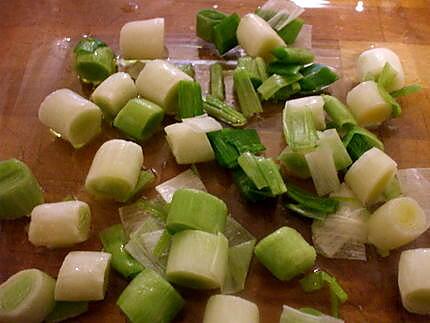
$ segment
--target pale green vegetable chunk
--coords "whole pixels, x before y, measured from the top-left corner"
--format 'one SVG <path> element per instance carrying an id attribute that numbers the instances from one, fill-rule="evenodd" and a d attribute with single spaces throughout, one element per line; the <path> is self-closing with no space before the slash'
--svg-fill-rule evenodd
<path id="1" fill-rule="evenodd" d="M 64 139 L 70 142 L 74 148 L 79 148 L 85 145 L 94 137 L 101 132 L 101 126 L 102 114 L 100 109 L 93 103 L 82 97 L 76 93 L 68 89 L 60 89 L 53 92 L 46 97 L 41 104 L 38 112 L 39 120 L 46 126 L 50 128 L 57 133 Z"/>
<path id="2" fill-rule="evenodd" d="M 72 251 L 67 254 L 59 271 L 55 288 L 55 300 L 62 301 L 92 301 L 105 299 L 104 298 L 107 287 L 109 278 L 111 254 L 103 252 L 87 251 Z"/>
<path id="3" fill-rule="evenodd" d="M 50 248 L 65 247 L 73 245 L 87 240 L 89 235 L 91 222 L 91 214 L 90 209 L 87 203 L 79 201 L 65 201 L 67 202 L 47 203 L 36 206 L 31 213 L 31 220 L 28 233 L 30 242 L 37 246 L 45 246 Z"/>
<path id="4" fill-rule="evenodd" d="M 319 146 L 328 148 L 332 151 L 335 164 L 337 170 L 341 170 L 347 167 L 352 164 L 352 160 L 347 151 L 336 129 L 328 129 L 324 131 L 319 133 L 318 132 L 319 138 Z"/>
<path id="5" fill-rule="evenodd" d="M 280 323 L 344 323 L 344 321 L 340 319 L 330 316 L 322 314 L 323 315 L 313 315 L 309 313 L 306 313 L 288 306 L 284 305 L 280 320 Z"/>
<path id="6" fill-rule="evenodd" d="M 259 311 L 257 305 L 247 300 L 236 296 L 222 295 L 215 295 L 210 297 L 207 303 L 203 320 L 203 323 L 259 323 Z"/>
<path id="7" fill-rule="evenodd" d="M 0 285 L 0 322 L 38 323 L 43 321 L 47 315 L 51 312 L 55 305 L 54 296 L 55 280 L 45 273 L 37 269 L 27 269 L 19 272 L 10 277 L 9 279 Z"/>
<path id="8" fill-rule="evenodd" d="M 318 130 L 324 130 L 326 127 L 325 119 L 324 104 L 324 99 L 320 96 L 310 96 L 308 97 L 300 98 L 286 101 L 285 105 L 285 109 L 292 108 L 303 108 L 307 106 L 311 111 L 315 127 Z"/>

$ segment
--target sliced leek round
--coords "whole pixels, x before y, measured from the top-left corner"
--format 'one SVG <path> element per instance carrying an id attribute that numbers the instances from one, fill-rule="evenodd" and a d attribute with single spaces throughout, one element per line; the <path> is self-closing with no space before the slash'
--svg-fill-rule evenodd
<path id="1" fill-rule="evenodd" d="M 259 311 L 257 305 L 247 300 L 236 296 L 224 295 L 215 295 L 210 297 L 207 303 L 203 320 L 203 323 L 259 323 Z"/>

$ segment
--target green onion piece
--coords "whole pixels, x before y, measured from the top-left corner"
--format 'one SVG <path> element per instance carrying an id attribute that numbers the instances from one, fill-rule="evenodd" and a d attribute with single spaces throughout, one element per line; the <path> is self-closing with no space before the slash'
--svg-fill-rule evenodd
<path id="1" fill-rule="evenodd" d="M 166 280 L 156 273 L 150 270 L 146 269 L 134 278 L 122 293 L 118 299 L 117 304 L 126 315 L 131 322 L 138 323 L 158 323 L 171 322 L 184 305 L 185 303 L 181 296 Z"/>
<path id="2" fill-rule="evenodd" d="M 267 21 L 274 17 L 275 16 L 277 12 L 275 10 L 267 9 L 257 8 L 255 12 L 256 14 L 262 18 Z"/>
<path id="3" fill-rule="evenodd" d="M 142 170 L 139 175 L 137 183 L 134 189 L 130 194 L 128 199 L 125 201 L 127 202 L 134 197 L 139 193 L 144 190 L 152 186 L 156 178 L 156 176 L 153 172 L 152 170 Z"/>
<path id="4" fill-rule="evenodd" d="M 214 38 L 214 27 L 218 24 L 225 18 L 228 17 L 223 13 L 213 9 L 203 9 L 198 12 L 196 18 L 196 30 L 197 36 L 209 42 L 213 42 Z"/>
<path id="5" fill-rule="evenodd" d="M 249 56 L 244 56 L 246 57 L 240 57 L 237 62 L 237 68 L 241 68 L 247 71 L 248 74 L 255 89 L 262 84 L 263 81 L 261 77 L 257 68 L 256 60 L 253 58 Z"/>
<path id="6" fill-rule="evenodd" d="M 125 251 L 124 247 L 128 240 L 125 232 L 121 224 L 117 224 L 110 227 L 100 232 L 99 236 L 102 243 L 104 251 L 108 252 L 112 254 L 111 263 L 112 267 L 116 270 L 122 275 L 126 278 L 131 278 L 135 276 L 143 270 L 143 267 L 133 258 Z"/>
<path id="7" fill-rule="evenodd" d="M 256 185 L 257 189 L 261 189 L 265 187 L 268 187 L 268 183 L 266 181 L 264 176 L 260 170 L 258 164 L 258 162 L 257 157 L 248 152 L 246 152 L 239 156 L 238 160 L 238 164 L 247 175 L 254 183 Z"/>
<path id="8" fill-rule="evenodd" d="M 408 95 L 421 91 L 422 89 L 421 85 L 417 84 L 411 84 L 413 85 L 406 86 L 398 90 L 391 92 L 390 95 L 395 98 Z"/>
<path id="9" fill-rule="evenodd" d="M 304 272 L 310 269 L 315 264 L 316 253 L 313 247 L 306 242 L 299 232 L 289 227 L 284 226 L 261 240 L 255 248 L 255 255 L 264 266 L 271 271 L 274 276 L 283 281 L 287 281 Z"/>
<path id="10" fill-rule="evenodd" d="M 382 142 L 378 138 L 376 135 L 364 128 L 353 126 L 348 132 L 343 139 L 343 143 L 347 150 L 352 160 L 356 160 L 367 151 L 374 147 L 384 150 L 384 146 Z"/>
<path id="11" fill-rule="evenodd" d="M 273 196 L 269 188 L 264 188 L 260 190 L 256 187 L 254 183 L 246 174 L 242 169 L 235 169 L 233 172 L 233 177 L 234 181 L 238 188 L 242 196 L 247 200 L 251 202 L 256 202 L 261 201 Z"/>
<path id="12" fill-rule="evenodd" d="M 263 82 L 268 78 L 267 69 L 266 63 L 262 57 L 255 57 L 254 60 L 255 67 L 260 80 Z"/>
<path id="13" fill-rule="evenodd" d="M 211 116 L 234 127 L 241 127 L 245 125 L 247 121 L 243 114 L 236 110 L 235 108 L 220 100 L 216 97 L 211 95 L 207 95 L 203 100 L 203 108 L 206 113 Z"/>
<path id="14" fill-rule="evenodd" d="M 219 63 L 215 63 L 210 66 L 210 93 L 212 96 L 217 98 L 222 101 L 225 99 L 224 87 L 224 83 L 223 70 L 222 65 Z"/>
<path id="15" fill-rule="evenodd" d="M 304 67 L 301 65 L 286 65 L 285 63 L 277 61 L 273 61 L 275 62 L 270 63 L 267 68 L 267 72 L 272 75 L 272 74 L 285 75 L 295 75 L 299 73 L 299 71 Z"/>
<path id="16" fill-rule="evenodd" d="M 392 87 L 393 83 L 395 80 L 397 75 L 397 71 L 387 62 L 384 66 L 381 72 L 378 77 L 377 81 L 379 85 L 385 89 L 388 89 Z"/>
<path id="17" fill-rule="evenodd" d="M 390 105 L 391 109 L 392 109 L 391 116 L 394 118 L 400 116 L 401 112 L 401 107 L 394 97 L 392 97 L 388 91 L 386 91 L 384 87 L 378 82 L 378 85 L 377 85 L 379 93 L 387 104 Z"/>
<path id="18" fill-rule="evenodd" d="M 316 271 L 308 275 L 300 280 L 301 288 L 306 292 L 311 292 L 319 290 L 326 286 L 329 288 L 331 297 L 332 309 L 332 315 L 338 318 L 339 314 L 338 309 L 339 303 L 344 303 L 348 299 L 348 295 L 343 289 L 334 277 L 323 271 Z"/>
<path id="19" fill-rule="evenodd" d="M 305 206 L 298 204 L 288 203 L 284 206 L 288 209 L 302 216 L 312 219 L 322 221 L 328 216 L 324 213 L 320 213 L 316 211 L 307 209 Z"/>
<path id="20" fill-rule="evenodd" d="M 239 100 L 239 104 L 242 112 L 246 118 L 250 117 L 256 114 L 263 112 L 261 104 L 256 91 L 255 91 L 248 73 L 244 68 L 235 69 L 233 76 L 234 82 L 234 88 Z"/>
<path id="21" fill-rule="evenodd" d="M 265 81 L 259 86 L 257 90 L 265 101 L 273 97 L 273 95 L 283 88 L 296 82 L 303 78 L 302 74 L 296 73 L 298 74 L 286 75 L 280 75 L 274 74 Z"/>
<path id="22" fill-rule="evenodd" d="M 115 118 L 113 125 L 125 134 L 135 140 L 139 141 L 143 141 L 152 136 L 155 131 L 159 128 L 164 117 L 164 110 L 156 104 L 142 98 L 134 98 L 129 101 L 120 111 Z M 186 82 L 185 80 L 180 82 Z"/>
<path id="23" fill-rule="evenodd" d="M 322 316 L 323 314 L 323 313 L 316 309 L 309 307 L 302 307 L 304 308 L 300 308 L 299 311 L 301 311 L 301 312 L 315 316 Z"/>
<path id="24" fill-rule="evenodd" d="M 178 87 L 178 111 L 180 119 L 189 118 L 204 114 L 202 97 L 200 84 L 196 81 L 180 80 Z"/>
<path id="25" fill-rule="evenodd" d="M 215 46 L 220 54 L 224 54 L 225 53 L 239 44 L 236 37 L 236 31 L 238 27 L 240 21 L 240 17 L 237 13 L 233 13 L 223 19 L 217 24 L 213 28 L 213 39 Z"/>
<path id="26" fill-rule="evenodd" d="M 312 308 L 302 308 L 298 310 L 288 306 L 284 305 L 280 320 L 280 323 L 344 323 L 344 320 L 338 319 L 332 316 L 325 315 L 319 311 Z"/>
<path id="27" fill-rule="evenodd" d="M 223 232 L 228 212 L 226 204 L 220 199 L 213 195 L 202 191 L 191 189 L 179 189 L 174 193 L 169 209 L 166 226 L 168 230 L 172 235 L 180 231 L 191 229 L 192 230 L 200 230 L 213 233 Z"/>
<path id="28" fill-rule="evenodd" d="M 222 129 L 219 131 L 211 132 L 207 134 L 209 140 L 214 151 L 217 162 L 220 166 L 227 168 L 234 168 L 238 165 L 237 161 L 239 154 L 234 146 L 230 144 L 225 140 L 225 136 Z"/>
<path id="29" fill-rule="evenodd" d="M 286 107 L 283 111 L 283 130 L 286 141 L 292 151 L 300 151 L 309 150 L 317 146 L 317 142 L 318 138 L 312 114 L 310 108 L 306 106 L 300 107 Z"/>
<path id="30" fill-rule="evenodd" d="M 95 38 L 89 37 L 81 39 L 75 47 L 74 50 L 74 65 L 80 79 L 84 82 L 98 84 L 115 72 L 116 68 L 113 50 L 103 42 Z"/>
<path id="31" fill-rule="evenodd" d="M 272 50 L 272 54 L 281 62 L 288 64 L 294 64 L 303 65 L 311 63 L 314 61 L 315 55 L 307 49 L 303 48 L 280 47 L 277 47 Z"/>
<path id="32" fill-rule="evenodd" d="M 320 64 L 313 64 L 300 70 L 304 77 L 299 81 L 302 91 L 318 91 L 327 86 L 338 80 L 338 75 L 328 67 L 324 65 Z"/>
<path id="33" fill-rule="evenodd" d="M 281 89 L 272 96 L 272 100 L 277 101 L 283 102 L 288 99 L 292 96 L 300 92 L 301 90 L 300 84 L 297 82 Z"/>
<path id="34" fill-rule="evenodd" d="M 285 43 L 289 45 L 294 43 L 304 24 L 304 20 L 299 18 L 296 18 L 284 27 L 278 31 L 277 32 L 280 37 L 285 41 Z"/>
<path id="35" fill-rule="evenodd" d="M 259 312 L 257 305 L 247 300 L 237 296 L 225 295 L 214 295 L 209 298 L 206 307 L 202 323 L 218 323 L 222 322 L 239 323 L 260 323 Z"/>
<path id="36" fill-rule="evenodd" d="M 284 167 L 287 172 L 292 175 L 300 178 L 305 179 L 310 178 L 311 176 L 305 157 L 304 157 L 307 151 L 303 151 L 297 152 L 293 151 L 288 145 L 281 153 L 278 157 L 282 167 Z"/>
<path id="37" fill-rule="evenodd" d="M 9 160 L 0 161 L 0 220 L 5 219 L 15 219 L 20 217 L 29 215 L 34 207 L 44 202 L 42 190 L 36 179 L 27 165 L 16 159 L 11 159 Z"/>
<path id="38" fill-rule="evenodd" d="M 347 151 L 347 150 L 342 142 L 340 137 L 336 129 L 328 129 L 319 133 L 319 146 L 328 148 L 332 151 L 335 164 L 337 170 L 341 170 L 346 168 L 352 164 L 352 160 Z"/>
<path id="39" fill-rule="evenodd" d="M 402 195 L 402 189 L 401 184 L 397 175 L 392 178 L 392 179 L 385 189 L 383 194 L 386 201 L 396 198 Z"/>
<path id="40" fill-rule="evenodd" d="M 195 77 L 195 70 L 193 64 L 189 63 L 190 64 L 182 64 L 178 66 L 179 69 L 194 79 Z"/>
<path id="41" fill-rule="evenodd" d="M 51 313 L 45 318 L 44 322 L 49 323 L 55 323 L 70 319 L 78 316 L 88 311 L 88 302 L 65 302 L 61 301 L 55 303 L 55 306 Z"/>
<path id="42" fill-rule="evenodd" d="M 324 108 L 332 120 L 336 128 L 343 130 L 349 127 L 358 125 L 354 117 L 345 105 L 339 100 L 333 96 L 327 95 L 322 95 L 324 102 Z"/>

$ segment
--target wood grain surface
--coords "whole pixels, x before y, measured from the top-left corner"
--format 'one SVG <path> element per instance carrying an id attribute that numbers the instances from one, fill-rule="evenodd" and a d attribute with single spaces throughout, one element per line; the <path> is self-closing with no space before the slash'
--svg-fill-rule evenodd
<path id="1" fill-rule="evenodd" d="M 117 51 L 120 27 L 127 21 L 163 16 L 166 20 L 167 46 L 172 57 L 180 59 L 217 59 L 208 46 L 196 38 L 194 22 L 196 10 L 213 6 L 226 12 L 235 11 L 242 15 L 254 10 L 261 2 L 257 0 L 215 0 L 211 1 L 181 0 L 126 1 L 118 0 L 37 0 L 2 0 L 0 4 L 0 134 L 0 160 L 16 157 L 28 164 L 44 188 L 46 201 L 51 202 L 58 201 L 71 194 L 90 204 L 93 215 L 92 232 L 89 241 L 76 246 L 73 250 L 101 250 L 98 231 L 119 222 L 118 210 L 119 204 L 94 200 L 84 191 L 83 184 L 94 154 L 104 141 L 121 136 L 118 132 L 106 126 L 102 134 L 83 149 L 75 150 L 66 142 L 54 138 L 37 119 L 38 107 L 43 98 L 53 90 L 65 87 L 83 93 L 79 83 L 71 68 L 71 49 L 82 34 L 90 34 L 101 38 Z M 360 52 L 372 46 L 387 46 L 396 51 L 401 58 L 405 68 L 407 83 L 420 82 L 425 91 L 400 99 L 404 112 L 400 118 L 390 121 L 379 129 L 388 153 L 398 162 L 400 168 L 415 167 L 430 167 L 430 2 L 425 0 L 392 0 L 348 1 L 303 0 L 299 2 L 309 7 L 304 15 L 306 23 L 313 25 L 313 44 L 319 60 L 337 67 L 344 78 L 335 89 L 341 97 L 355 80 L 355 61 Z M 429 322 L 430 318 L 409 314 L 401 305 L 397 284 L 397 267 L 401 249 L 386 258 L 379 257 L 373 248 L 368 248 L 369 261 L 363 262 L 318 258 L 317 267 L 334 274 L 349 294 L 349 300 L 341 308 L 341 316 L 348 322 Z M 240 197 L 228 173 L 213 163 L 197 165 L 208 190 L 226 201 L 233 216 L 259 239 L 283 225 L 295 226 L 310 242 L 310 222 L 296 217 L 275 203 L 247 204 Z M 310 306 L 329 313 L 329 298 L 326 292 L 304 294 L 296 280 L 286 283 L 279 282 L 254 259 L 249 273 L 246 289 L 239 295 L 259 304 L 262 323 L 274 323 L 279 321 L 282 303 L 297 307 Z M 43 270 L 55 277 L 68 249 L 52 250 L 34 247 L 28 242 L 26 230 L 29 221 L 25 219 L 0 222 L 0 283 L 19 270 L 34 267 Z M 115 302 L 127 282 L 113 273 L 105 301 L 91 303 L 89 312 L 72 322 L 126 322 Z M 157 169 L 160 183 L 185 169 L 176 165 L 161 132 L 143 146 L 146 166 Z M 280 107 L 266 107 L 264 115 L 250 123 L 249 127 L 257 128 L 267 149 L 266 156 L 276 156 L 284 146 L 281 130 Z M 200 323 L 209 293 L 180 289 L 187 302 L 175 323 Z M 430 246 L 430 231 L 403 249 Z M 207 89 L 207 70 L 204 66 L 198 69 L 198 78 Z"/>

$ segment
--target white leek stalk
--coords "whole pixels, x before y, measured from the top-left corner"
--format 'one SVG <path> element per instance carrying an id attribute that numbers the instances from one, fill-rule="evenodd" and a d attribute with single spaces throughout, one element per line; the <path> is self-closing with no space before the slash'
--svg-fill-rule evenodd
<path id="1" fill-rule="evenodd" d="M 401 190 L 404 195 L 415 199 L 418 203 L 424 210 L 429 217 L 430 213 L 430 168 L 411 168 L 409 169 L 402 169 L 398 171 L 397 176 L 400 182 Z"/>
<path id="2" fill-rule="evenodd" d="M 351 188 L 354 193 L 365 206 L 370 206 L 376 202 L 392 179 L 397 170 L 397 163 L 381 150 L 377 148 L 372 148 L 363 154 L 348 170 L 344 178 L 347 185 Z"/>
<path id="3" fill-rule="evenodd" d="M 325 315 L 320 315 L 318 316 L 306 313 L 303 312 L 288 306 L 284 305 L 280 320 L 280 323 L 343 323 L 344 321 L 331 316 Z"/>
<path id="4" fill-rule="evenodd" d="M 350 91 L 347 95 L 346 101 L 349 108 L 359 125 L 365 127 L 378 125 L 387 120 L 390 116 L 392 112 L 391 106 L 384 100 L 379 91 L 377 83 L 374 81 L 369 80 L 359 84 Z"/>
<path id="5" fill-rule="evenodd" d="M 398 279 L 398 283 L 403 305 L 409 312 L 425 315 L 430 314 L 430 248 L 419 248 L 417 249 L 407 250 L 402 252 L 399 260 Z"/>
<path id="6" fill-rule="evenodd" d="M 253 13 L 249 13 L 242 18 L 240 22 L 236 33 L 239 44 L 245 51 L 249 55 L 253 57 L 262 57 L 265 59 L 271 58 L 271 51 L 275 48 L 281 46 L 285 46 L 285 43 L 282 39 L 265 20 Z"/>
<path id="7" fill-rule="evenodd" d="M 372 48 L 361 53 L 358 59 L 357 65 L 358 77 L 360 81 L 363 81 L 371 79 L 375 79 L 379 76 L 383 69 L 385 64 L 389 63 L 396 72 L 396 76 L 393 83 L 390 87 L 385 90 L 391 92 L 399 89 L 404 87 L 405 82 L 405 78 L 403 68 L 399 58 L 393 51 L 387 48 Z"/>
<path id="8" fill-rule="evenodd" d="M 257 305 L 247 300 L 236 296 L 222 295 L 215 295 L 210 297 L 207 303 L 203 320 L 203 323 L 259 323 L 259 311 Z"/>
<path id="9" fill-rule="evenodd" d="M 50 248 L 65 247 L 88 240 L 91 222 L 91 216 L 90 209 L 87 203 L 79 201 L 65 201 L 67 202 L 47 203 L 37 206 L 32 210 L 28 234 L 30 242 L 37 246 L 45 246 Z"/>
<path id="10" fill-rule="evenodd" d="M 387 202 L 376 210 L 370 217 L 368 221 L 368 238 L 369 242 L 376 246 L 379 252 L 384 255 L 390 250 L 397 248 L 409 243 L 426 231 L 428 227 L 425 214 L 423 210 L 414 199 L 407 197 L 398 197 Z"/>
<path id="11" fill-rule="evenodd" d="M 320 96 L 310 96 L 307 97 L 286 101 L 285 106 L 286 109 L 292 107 L 298 108 L 308 106 L 312 114 L 313 119 L 316 130 L 324 130 L 326 127 L 325 119 L 324 104 L 324 99 Z"/>
<path id="12" fill-rule="evenodd" d="M 122 72 L 113 74 L 103 81 L 94 91 L 91 96 L 91 100 L 97 104 L 103 111 L 106 117 L 110 119 L 113 119 L 129 100 L 137 96 L 137 91 L 133 80 L 129 74 Z"/>
<path id="13" fill-rule="evenodd" d="M 45 273 L 37 269 L 27 269 L 19 272 L 10 277 L 9 279 L 0 285 L 0 322 L 38 323 L 43 321 L 47 315 L 51 312 L 55 304 L 54 298 L 55 280 Z"/>
<path id="14" fill-rule="evenodd" d="M 79 148 L 85 145 L 101 131 L 101 126 L 102 114 L 100 109 L 93 103 L 82 97 L 76 93 L 68 89 L 59 89 L 48 95 L 43 101 L 40 106 L 38 114 L 39 120 L 46 126 L 50 128 L 64 139 L 70 142 L 74 148 Z"/>
<path id="15" fill-rule="evenodd" d="M 192 81 L 193 79 L 185 73 L 173 65 L 165 61 L 159 60 L 155 60 L 147 63 L 140 73 L 136 81 L 137 92 L 143 97 L 159 105 L 165 110 L 167 114 L 173 114 L 177 111 L 178 97 L 178 85 L 181 80 L 187 80 Z"/>
<path id="16" fill-rule="evenodd" d="M 67 254 L 59 271 L 55 288 L 55 300 L 60 301 L 87 301 L 100 300 L 104 299 L 105 292 L 108 284 L 110 267 L 111 254 L 103 252 L 87 251 L 72 251 Z"/>
<path id="17" fill-rule="evenodd" d="M 166 53 L 164 45 L 164 18 L 155 18 L 152 19 L 128 22 L 121 28 L 119 41 L 120 51 L 123 58 L 130 59 L 149 59 L 162 58 L 166 56 Z"/>
<path id="18" fill-rule="evenodd" d="M 336 129 L 329 129 L 319 133 L 319 145 L 322 147 L 326 147 L 332 151 L 335 164 L 337 170 L 341 170 L 347 168 L 351 163 L 352 165 L 352 160 L 347 151 Z"/>
<path id="19" fill-rule="evenodd" d="M 196 129 L 186 123 L 175 123 L 164 128 L 166 134 L 166 138 L 172 152 L 178 164 L 190 164 L 210 161 L 215 158 L 214 152 L 205 132 L 196 130 Z"/>
<path id="20" fill-rule="evenodd" d="M 218 121 L 211 117 L 207 115 L 200 115 L 202 116 L 198 116 L 190 118 L 186 118 L 182 120 L 185 123 L 190 126 L 195 130 L 204 132 L 206 133 L 214 131 L 220 130 L 223 128 L 221 124 Z"/>
<path id="21" fill-rule="evenodd" d="M 100 147 L 95 156 L 86 179 L 85 188 L 89 192 L 97 197 L 106 198 L 112 198 L 119 201 L 124 201 L 128 199 L 136 186 L 141 168 L 143 163 L 143 155 L 142 148 L 138 145 L 130 141 L 115 139 L 106 142 Z"/>

